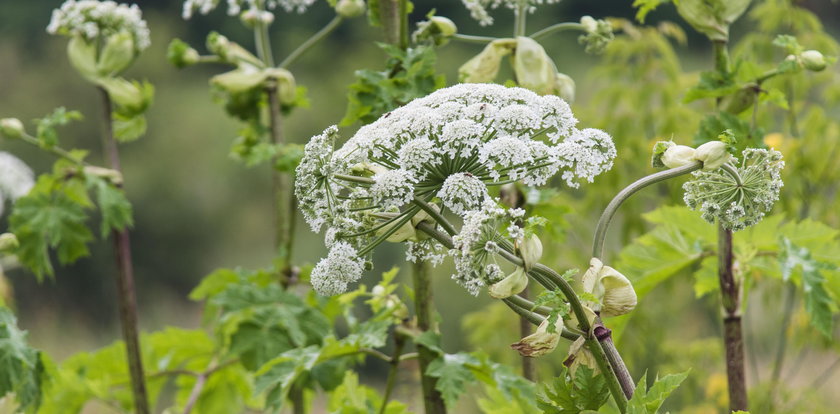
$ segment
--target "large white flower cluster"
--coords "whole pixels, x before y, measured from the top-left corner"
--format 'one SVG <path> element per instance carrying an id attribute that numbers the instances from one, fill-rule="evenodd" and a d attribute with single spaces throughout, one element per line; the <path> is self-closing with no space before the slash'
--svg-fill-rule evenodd
<path id="1" fill-rule="evenodd" d="M 509 212 L 499 207 L 492 188 L 515 180 L 530 186 L 542 186 L 559 173 L 568 186 L 577 187 L 580 181 L 591 182 L 596 175 L 611 168 L 616 152 L 611 138 L 601 130 L 576 128 L 577 121 L 566 102 L 555 96 L 540 96 L 528 90 L 492 84 L 461 84 L 437 91 L 384 115 L 373 123 L 363 127 L 339 149 L 334 149 L 338 129 L 332 126 L 306 144 L 304 156 L 296 171 L 295 189 L 303 216 L 316 233 L 326 226 L 328 246 L 340 240 L 349 243 L 362 257 L 383 240 L 412 241 L 409 258 L 439 262 L 441 248 L 428 240 L 418 239 L 412 230 L 420 221 L 415 216 L 421 209 L 415 199 L 431 204 L 443 214 L 452 213 L 464 222 L 463 232 L 454 238 L 462 243 L 449 253 L 456 258 L 456 279 L 473 293 L 485 282 L 486 270 L 481 252 L 484 246 L 465 241 L 483 225 L 498 224 L 508 226 L 512 220 Z M 507 224 L 496 220 L 506 216 Z"/>
<path id="2" fill-rule="evenodd" d="M 489 10 L 498 8 L 501 6 L 511 9 L 516 9 L 521 3 L 525 6 L 528 13 L 533 13 L 538 5 L 558 3 L 561 0 L 462 0 L 463 4 L 471 12 L 471 17 L 478 21 L 483 26 L 493 24 L 493 19 L 489 14 Z"/>
<path id="3" fill-rule="evenodd" d="M 53 11 L 52 17 L 47 29 L 47 33 L 71 36 L 80 35 L 90 42 L 101 36 L 105 38 L 116 33 L 125 32 L 130 33 L 134 41 L 134 47 L 138 53 L 146 49 L 150 44 L 150 32 L 139 8 L 136 4 L 130 6 L 112 1 L 82 0 L 80 1 L 68 0 L 63 3 L 61 7 Z"/>
<path id="4" fill-rule="evenodd" d="M 307 8 L 313 4 L 316 0 L 226 0 L 227 6 L 227 14 L 234 16 L 240 14 L 244 8 L 251 12 L 262 12 L 275 9 L 279 7 L 288 13 L 294 12 L 301 13 L 305 12 Z M 217 7 L 221 0 L 186 0 L 183 5 L 182 16 L 185 19 L 190 19 L 195 12 L 206 15 Z"/>

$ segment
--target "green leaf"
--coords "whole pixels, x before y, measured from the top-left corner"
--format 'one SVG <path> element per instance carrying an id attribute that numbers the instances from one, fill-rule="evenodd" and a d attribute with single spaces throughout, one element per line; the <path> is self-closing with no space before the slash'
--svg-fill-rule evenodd
<path id="1" fill-rule="evenodd" d="M 122 190 L 115 187 L 100 177 L 87 176 L 87 185 L 95 191 L 97 203 L 101 212 L 102 218 L 100 230 L 101 235 L 104 239 L 112 230 L 120 231 L 133 226 L 132 207 Z"/>
<path id="2" fill-rule="evenodd" d="M 297 144 L 283 144 L 277 152 L 274 167 L 277 171 L 289 173 L 293 173 L 303 157 L 304 153 L 303 149 L 303 145 Z"/>
<path id="3" fill-rule="evenodd" d="M 598 410 L 609 400 L 609 391 L 605 378 L 586 366 L 577 367 L 574 378 L 570 378 L 568 370 L 564 371 L 563 375 L 556 377 L 549 383 L 543 383 L 539 399 L 544 412 L 569 414 L 581 412 L 585 410 Z"/>
<path id="4" fill-rule="evenodd" d="M 455 404 L 460 396 L 465 390 L 465 386 L 476 379 L 468 365 L 479 365 L 480 363 L 476 358 L 469 354 L 463 353 L 457 354 L 445 354 L 432 362 L 428 367 L 425 375 L 437 378 L 436 388 L 441 394 L 447 407 L 451 409 Z"/>
<path id="5" fill-rule="evenodd" d="M 87 196 L 80 200 L 71 198 L 73 188 L 56 188 L 56 182 L 50 176 L 40 176 L 35 187 L 28 195 L 18 199 L 10 219 L 10 229 L 18 238 L 20 245 L 16 252 L 20 262 L 33 271 L 40 281 L 44 275 L 52 276 L 54 271 L 49 258 L 49 249 L 55 249 L 60 263 L 67 264 L 89 254 L 87 244 L 93 237 L 85 223 L 87 218 L 85 207 L 82 203 Z"/>
<path id="6" fill-rule="evenodd" d="M 50 114 L 42 118 L 35 121 L 37 126 L 36 135 L 39 141 L 40 146 L 44 148 L 51 148 L 58 144 L 58 136 L 56 127 L 65 125 L 74 120 L 81 120 L 83 117 L 81 113 L 77 111 L 68 111 L 63 107 L 59 107 Z"/>
<path id="7" fill-rule="evenodd" d="M 805 308 L 809 316 L 811 325 L 827 338 L 832 338 L 832 306 L 834 302 L 826 289 L 826 280 L 820 271 L 830 271 L 837 272 L 838 268 L 833 265 L 815 260 L 811 256 L 811 252 L 806 248 L 797 246 L 784 236 L 781 240 L 781 252 L 779 259 L 783 280 L 790 280 L 793 275 L 795 269 L 799 268 L 801 275 L 801 284 L 805 301 Z"/>
<path id="8" fill-rule="evenodd" d="M 13 392 L 21 410 L 32 414 L 38 409 L 42 399 L 42 389 L 46 381 L 45 370 L 40 351 L 30 347 L 26 341 L 26 332 L 20 330 L 17 326 L 17 321 L 12 311 L 4 307 L 0 307 L 0 398 Z"/>
<path id="9" fill-rule="evenodd" d="M 373 389 L 359 384 L 358 375 L 351 371 L 347 371 L 344 375 L 341 385 L 331 392 L 329 396 L 328 410 L 330 413 L 351 414 L 365 414 L 378 412 L 382 404 L 382 397 Z M 408 413 L 408 409 L 404 404 L 397 401 L 391 400 L 385 408 L 384 413 L 389 414 L 403 414 Z"/>
<path id="10" fill-rule="evenodd" d="M 644 23 L 646 17 L 650 12 L 654 10 L 659 6 L 668 3 L 672 0 L 634 0 L 632 6 L 638 8 L 635 18 L 641 23 Z"/>
<path id="11" fill-rule="evenodd" d="M 432 46 L 419 46 L 404 51 L 391 45 L 380 43 L 379 47 L 383 49 L 388 56 L 385 71 L 362 70 L 356 71 L 356 82 L 349 86 L 347 110 L 339 125 L 347 126 L 359 121 L 365 124 L 372 122 L 387 112 L 405 104 L 416 98 L 424 96 L 435 90 L 445 86 L 445 77 L 435 74 L 436 53 Z"/>
<path id="12" fill-rule="evenodd" d="M 133 141 L 145 134 L 147 127 L 147 123 L 145 117 L 142 115 L 134 115 L 130 116 L 114 112 L 112 115 L 114 134 L 115 138 L 120 142 L 128 142 Z"/>
<path id="13" fill-rule="evenodd" d="M 282 406 L 291 386 L 301 374 L 312 369 L 319 360 L 320 348 L 314 345 L 303 348 L 292 349 L 270 360 L 259 369 L 255 382 L 255 391 L 259 393 L 266 392 L 266 405 L 273 410 L 279 410 Z"/>
<path id="14" fill-rule="evenodd" d="M 678 374 L 673 374 L 657 379 L 649 389 L 646 386 L 646 374 L 642 376 L 637 385 L 632 398 L 628 401 L 627 414 L 656 414 L 664 401 L 683 381 L 688 375 L 688 371 Z"/>

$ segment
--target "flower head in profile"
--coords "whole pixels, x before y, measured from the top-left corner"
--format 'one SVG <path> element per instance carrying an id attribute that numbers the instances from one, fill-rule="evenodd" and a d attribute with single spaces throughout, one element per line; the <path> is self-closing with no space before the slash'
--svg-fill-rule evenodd
<path id="1" fill-rule="evenodd" d="M 289 13 L 293 12 L 302 13 L 316 1 L 314 0 L 227 0 L 227 13 L 232 16 L 236 16 L 243 12 L 244 17 L 252 16 L 266 23 L 273 21 L 273 15 L 270 11 L 281 7 L 285 12 Z M 190 19 L 195 12 L 205 15 L 209 13 L 218 6 L 221 0 L 186 0 L 183 5 L 182 16 L 185 19 Z"/>
<path id="2" fill-rule="evenodd" d="M 740 166 L 731 166 L 708 171 L 704 170 L 693 172 L 694 179 L 684 184 L 684 200 L 689 208 L 700 211 L 704 220 L 713 223 L 718 220 L 723 227 L 735 231 L 743 229 L 760 221 L 778 199 L 780 190 L 783 185 L 780 174 L 785 165 L 780 152 L 773 150 L 749 148 L 743 151 Z"/>
<path id="3" fill-rule="evenodd" d="M 342 240 L 357 250 L 360 257 L 369 254 L 376 245 L 387 240 L 410 241 L 409 258 L 437 263 L 446 250 L 455 262 L 456 271 L 453 278 L 473 294 L 500 275 L 488 260 L 501 239 L 520 240 L 524 232 L 515 222 L 524 211 L 501 207 L 494 188 L 516 180 L 530 186 L 543 185 L 558 174 L 568 186 L 575 187 L 609 169 L 616 154 L 612 139 L 601 130 L 576 128 L 577 121 L 566 102 L 555 96 L 540 96 L 525 89 L 489 84 L 462 84 L 437 91 L 384 115 L 376 121 L 363 127 L 341 147 L 336 149 L 337 129 L 332 126 L 306 144 L 303 158 L 296 171 L 296 193 L 304 217 L 315 232 L 326 227 L 328 245 Z M 422 222 L 434 222 L 427 214 L 430 207 L 440 214 L 454 214 L 462 223 L 461 231 L 453 236 L 454 249 L 446 249 L 435 241 L 417 237 L 405 226 L 417 226 Z"/>
<path id="4" fill-rule="evenodd" d="M 93 41 L 99 38 L 105 39 L 119 33 L 127 33 L 131 35 L 136 54 L 146 49 L 150 44 L 150 32 L 139 8 L 136 4 L 130 6 L 112 1 L 82 0 L 66 0 L 60 8 L 54 10 L 47 31 L 51 34 L 58 34 L 72 37 L 78 35 L 89 41 Z"/>
<path id="5" fill-rule="evenodd" d="M 557 3 L 561 0 L 461 0 L 470 13 L 472 18 L 476 20 L 483 26 L 492 25 L 494 20 L 489 14 L 489 10 L 496 9 L 502 6 L 511 9 L 516 9 L 521 3 L 525 3 L 527 13 L 532 13 L 536 10 L 536 6 L 547 4 Z"/>

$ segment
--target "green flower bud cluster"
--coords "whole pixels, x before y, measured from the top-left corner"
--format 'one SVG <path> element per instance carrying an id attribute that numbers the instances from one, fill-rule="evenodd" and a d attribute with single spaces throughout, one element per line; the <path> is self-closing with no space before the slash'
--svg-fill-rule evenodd
<path id="1" fill-rule="evenodd" d="M 585 53 L 598 54 L 603 53 L 606 47 L 614 38 L 612 25 L 608 21 L 600 19 L 598 21 L 590 16 L 583 16 L 580 21 L 586 33 L 582 35 L 578 38 L 579 43 L 585 46 Z"/>
<path id="2" fill-rule="evenodd" d="M 748 148 L 742 152 L 743 157 L 740 166 L 736 167 L 726 164 L 723 168 L 693 172 L 694 179 L 684 184 L 684 200 L 689 208 L 700 211 L 704 220 L 713 223 L 717 220 L 723 227 L 733 231 L 741 230 L 760 221 L 778 199 L 780 188 L 784 185 L 779 174 L 785 165 L 780 152 L 773 150 Z"/>
<path id="3" fill-rule="evenodd" d="M 442 46 L 448 43 L 451 38 L 457 33 L 457 26 L 449 19 L 445 17 L 430 15 L 427 20 L 417 23 L 417 29 L 412 35 L 412 39 L 417 43 L 430 43 L 436 46 Z"/>

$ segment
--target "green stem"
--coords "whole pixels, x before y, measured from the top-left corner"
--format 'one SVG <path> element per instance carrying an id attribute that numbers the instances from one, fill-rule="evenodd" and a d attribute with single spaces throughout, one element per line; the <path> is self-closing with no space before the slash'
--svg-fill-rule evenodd
<path id="1" fill-rule="evenodd" d="M 390 362 L 391 366 L 388 375 L 380 409 L 378 414 L 385 414 L 396 380 L 397 374 L 398 374 L 401 355 L 405 344 L 405 337 L 401 335 L 396 331 L 394 331 L 394 341 L 395 345 L 394 352 Z"/>
<path id="2" fill-rule="evenodd" d="M 526 308 L 516 303 L 512 298 L 516 297 L 515 295 L 502 300 L 509 308 L 533 325 L 539 325 L 546 319 L 541 315 L 530 311 Z M 561 336 L 571 341 L 576 340 L 581 336 L 564 327 L 561 332 Z"/>
<path id="3" fill-rule="evenodd" d="M 617 377 L 615 372 L 610 365 L 609 360 L 604 350 L 598 340 L 594 338 L 586 339 L 586 345 L 595 358 L 596 363 L 606 379 L 609 390 L 621 413 L 625 413 L 627 408 L 627 398 Z"/>
<path id="4" fill-rule="evenodd" d="M 469 43 L 482 44 L 486 44 L 492 42 L 498 38 L 483 36 L 468 35 L 460 34 L 454 34 L 452 39 Z"/>
<path id="5" fill-rule="evenodd" d="M 126 355 L 129 367 L 135 410 L 137 414 L 150 414 L 140 345 L 138 315 L 134 280 L 132 256 L 128 229 L 112 229 L 112 236 L 117 268 L 117 294 L 122 333 L 126 348 Z M 113 130 L 112 117 L 112 105 L 111 98 L 106 90 L 100 87 L 103 113 L 103 129 L 102 140 L 104 153 L 111 169 L 121 172 L 119 153 Z"/>
<path id="6" fill-rule="evenodd" d="M 552 25 L 536 32 L 529 36 L 531 38 L 535 41 L 552 34 L 558 32 L 574 30 L 579 31 L 586 31 L 583 25 L 579 23 L 569 22 L 565 22 Z"/>
<path id="7" fill-rule="evenodd" d="M 256 48 L 259 59 L 268 67 L 273 67 L 274 63 L 273 54 L 271 49 L 268 31 L 268 25 L 258 19 L 256 20 L 254 31 Z"/>
<path id="8" fill-rule="evenodd" d="M 413 203 L 418 206 L 440 225 L 444 228 L 444 229 L 450 236 L 454 236 L 457 232 L 452 224 L 441 215 L 438 211 L 431 207 L 431 205 L 426 202 L 418 197 L 414 197 Z"/>
<path id="9" fill-rule="evenodd" d="M 541 315 L 548 316 L 551 312 L 551 308 L 544 306 L 539 306 L 532 302 L 526 298 L 519 295 L 513 295 L 506 299 L 508 299 L 515 304 L 523 308 Z"/>
<path id="10" fill-rule="evenodd" d="M 44 147 L 36 137 L 23 133 L 19 138 L 25 142 L 40 148 L 56 156 L 67 160 L 81 167 L 89 164 L 74 156 L 68 151 L 56 146 Z"/>
<path id="11" fill-rule="evenodd" d="M 428 266 L 422 262 L 412 264 L 412 275 L 414 283 L 414 296 L 415 312 L 417 320 L 417 327 L 421 332 L 436 331 L 433 320 L 432 281 Z M 427 375 L 428 368 L 438 356 L 435 351 L 425 346 L 418 344 L 417 348 L 419 356 L 418 360 L 421 372 L 421 381 L 425 410 L 426 414 L 446 414 L 446 408 L 441 394 L 437 389 L 437 378 Z"/>
<path id="12" fill-rule="evenodd" d="M 741 177 L 737 169 L 733 166 L 727 163 L 726 163 L 721 166 L 721 167 L 724 171 L 728 173 L 735 181 L 737 185 L 737 186 L 741 187 L 743 186 L 743 182 Z"/>
<path id="13" fill-rule="evenodd" d="M 520 0 L 515 8 L 514 37 L 525 36 L 526 31 L 527 13 L 527 1 Z"/>
<path id="14" fill-rule="evenodd" d="M 356 176 L 351 175 L 339 174 L 335 174 L 331 177 L 346 181 L 351 182 L 362 184 L 374 184 L 375 182 L 372 178 Z"/>
<path id="15" fill-rule="evenodd" d="M 284 59 L 279 65 L 280 68 L 286 68 L 290 65 L 304 53 L 313 46 L 337 28 L 342 23 L 343 19 L 341 16 L 335 16 L 329 23 L 299 46 Z"/>
<path id="16" fill-rule="evenodd" d="M 669 179 L 683 175 L 702 168 L 702 162 L 698 162 L 660 172 L 644 177 L 629 185 L 619 192 L 611 201 L 605 209 L 600 218 L 596 228 L 592 251 L 592 257 L 602 259 L 606 234 L 611 221 L 621 205 L 632 195 L 642 189 L 653 184 Z"/>

